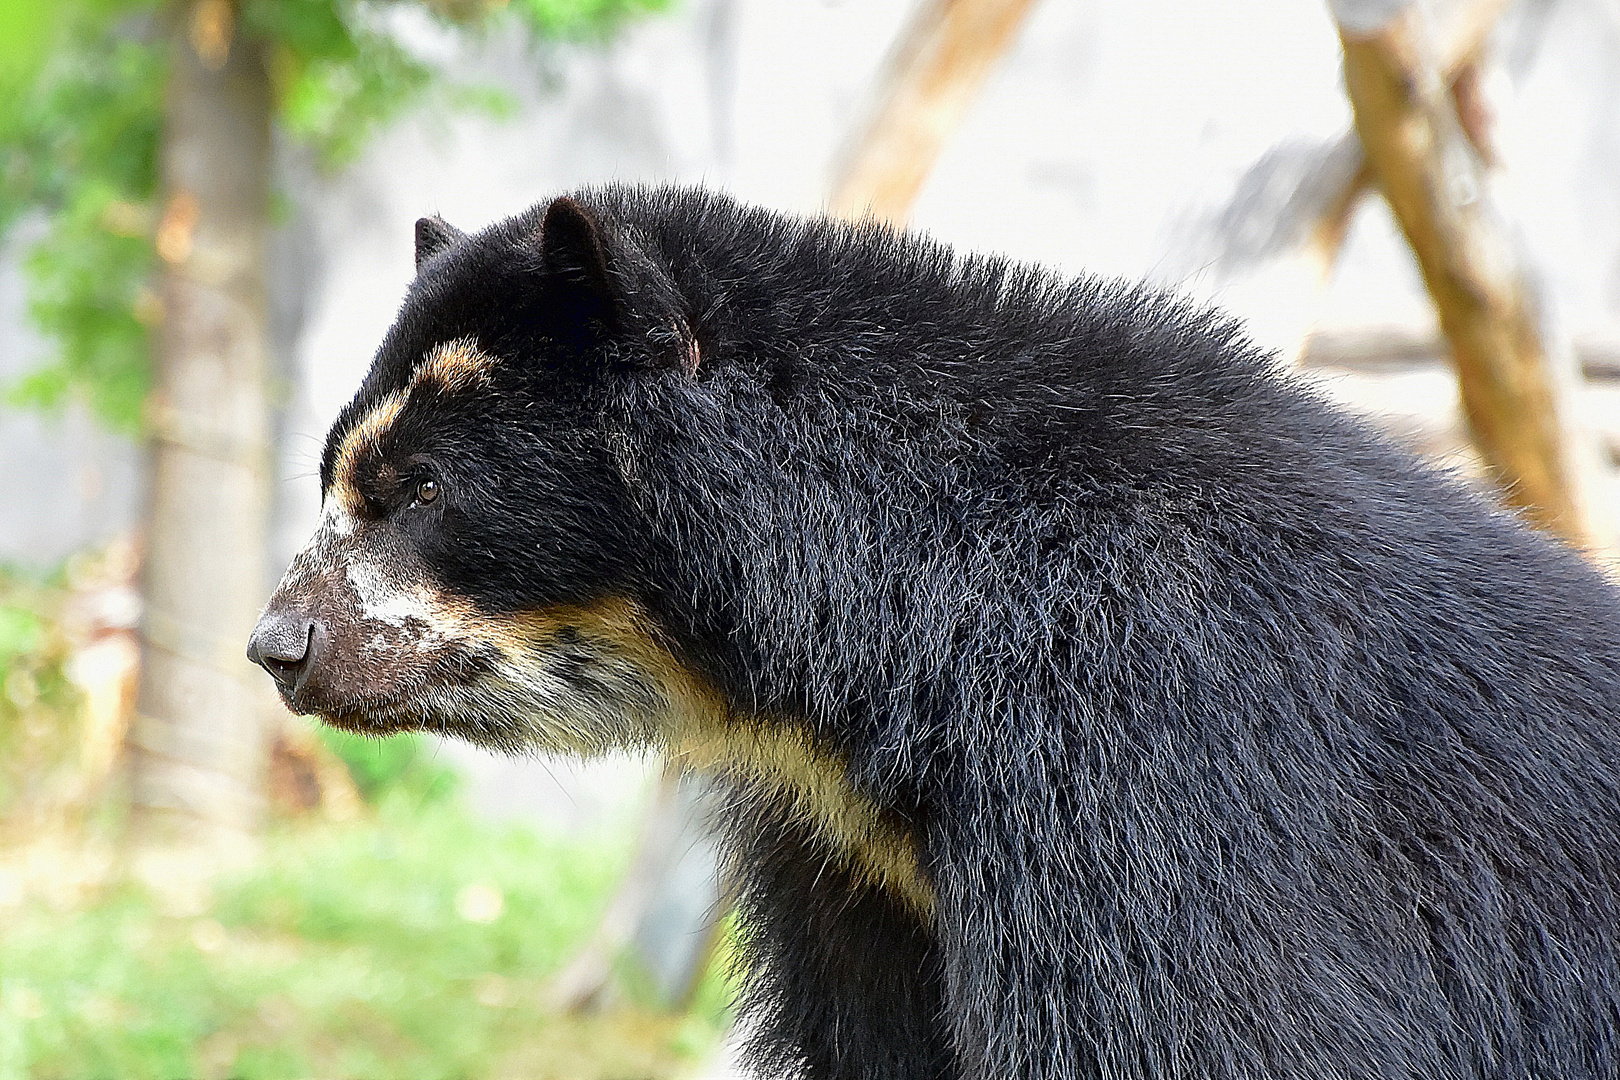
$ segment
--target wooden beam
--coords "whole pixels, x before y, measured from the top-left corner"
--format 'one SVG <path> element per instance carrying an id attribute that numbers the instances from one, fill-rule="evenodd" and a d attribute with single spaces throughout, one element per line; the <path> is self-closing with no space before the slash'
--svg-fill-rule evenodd
<path id="1" fill-rule="evenodd" d="M 1548 354 L 1535 287 L 1506 228 L 1490 208 L 1482 162 L 1460 123 L 1449 85 L 1432 54 L 1426 53 L 1426 29 L 1414 4 L 1377 28 L 1358 32 L 1341 25 L 1346 87 L 1353 106 L 1357 133 L 1378 183 L 1414 253 L 1458 372 L 1464 414 L 1472 437 L 1492 474 L 1504 485 L 1507 501 L 1522 508 L 1533 522 L 1581 546 L 1600 547 L 1609 543 L 1588 493 L 1592 480 L 1587 442 L 1576 430 L 1559 377 L 1573 378 L 1573 365 L 1561 365 Z"/>
<path id="2" fill-rule="evenodd" d="M 843 217 L 873 216 L 896 223 L 903 223 L 948 138 L 959 126 L 990 72 L 1010 47 L 1035 0 L 923 0 L 901 34 L 880 75 L 874 110 L 837 170 L 828 209 Z"/>
<path id="3" fill-rule="evenodd" d="M 1429 30 L 1437 42 L 1436 63 L 1448 85 L 1466 136 L 1487 166 L 1496 164 L 1496 153 L 1490 138 L 1479 83 L 1479 60 L 1489 37 L 1511 0 L 1473 0 L 1475 2 L 1450 5 L 1445 10 L 1446 17 Z M 1308 245 L 1326 275 L 1336 263 L 1355 210 L 1363 196 L 1372 190 L 1375 181 L 1371 169 L 1364 167 L 1358 170 L 1346 188 L 1326 204 L 1323 215 L 1311 232 Z M 1354 130 L 1344 138 L 1357 138 Z"/>
<path id="4" fill-rule="evenodd" d="M 1189 263 L 1201 269 L 1212 268 L 1224 276 L 1237 276 L 1279 257 L 1302 254 L 1321 285 L 1330 282 L 1352 220 L 1364 197 L 1374 190 L 1374 179 L 1353 126 L 1336 138 L 1315 145 L 1285 144 L 1268 151 L 1243 174 L 1226 204 L 1187 241 Z M 1477 148 L 1487 148 L 1486 115 L 1478 92 L 1477 61 L 1492 28 L 1509 0 L 1477 0 L 1449 7 L 1449 18 L 1431 29 L 1438 42 L 1437 59 L 1459 103 L 1467 102 L 1472 125 L 1464 125 Z"/>

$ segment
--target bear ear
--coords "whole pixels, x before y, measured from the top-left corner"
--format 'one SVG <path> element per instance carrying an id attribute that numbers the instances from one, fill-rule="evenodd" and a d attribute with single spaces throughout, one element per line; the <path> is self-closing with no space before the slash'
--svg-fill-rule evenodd
<path id="1" fill-rule="evenodd" d="M 605 337 L 619 330 L 619 316 L 624 306 L 617 290 L 610 261 L 610 238 L 596 215 L 569 197 L 554 199 L 544 214 L 538 239 L 541 271 L 546 282 L 544 320 L 549 334 L 571 348 L 578 356 L 588 353 Z"/>
<path id="2" fill-rule="evenodd" d="M 417 219 L 415 226 L 415 266 L 419 270 L 424 262 L 437 253 L 466 239 L 466 235 L 436 215 Z"/>
<path id="3" fill-rule="evenodd" d="M 608 335 L 634 341 L 648 351 L 630 362 L 637 366 L 660 366 L 672 362 L 692 374 L 697 368 L 697 351 L 672 280 L 642 251 L 631 242 L 618 236 L 589 208 L 566 195 L 549 203 L 543 218 L 539 240 L 542 270 L 548 281 L 551 332 L 584 354 Z M 620 355 L 627 360 L 641 351 L 633 348 Z"/>
<path id="4" fill-rule="evenodd" d="M 596 216 L 572 198 L 560 196 L 548 206 L 542 222 L 540 240 L 543 267 L 548 276 L 594 294 L 604 302 L 611 301 L 612 286 L 609 261 L 609 240 L 605 228 Z"/>

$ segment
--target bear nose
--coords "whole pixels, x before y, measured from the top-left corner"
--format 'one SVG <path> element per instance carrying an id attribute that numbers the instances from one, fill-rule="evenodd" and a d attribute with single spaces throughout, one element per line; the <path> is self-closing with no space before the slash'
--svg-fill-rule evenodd
<path id="1" fill-rule="evenodd" d="M 295 690 L 310 667 L 313 658 L 316 624 L 314 619 L 303 614 L 271 610 L 262 616 L 251 635 L 247 651 L 248 660 L 264 668 L 282 688 L 290 692 Z"/>

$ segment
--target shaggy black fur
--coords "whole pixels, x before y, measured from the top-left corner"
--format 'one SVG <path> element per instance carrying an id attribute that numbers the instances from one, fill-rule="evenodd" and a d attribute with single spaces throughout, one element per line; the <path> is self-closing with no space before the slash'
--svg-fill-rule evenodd
<path id="1" fill-rule="evenodd" d="M 430 346 L 468 334 L 504 362 L 498 390 L 404 419 L 446 474 L 443 516 L 418 537 L 436 574 L 491 611 L 631 594 L 651 613 L 677 653 L 720 687 L 738 715 L 797 718 L 847 758 L 850 782 L 912 829 L 938 900 L 931 924 L 849 876 L 786 817 L 744 800 L 734 830 L 751 951 L 759 1059 L 770 1073 L 826 1078 L 1575 1078 L 1620 1076 L 1620 603 L 1584 561 L 1382 442 L 1279 374 L 1227 321 L 1131 286 L 1055 276 L 874 227 L 789 219 L 693 190 L 605 188 L 534 210 L 470 238 L 431 227 L 420 274 L 363 390 L 332 438 L 409 374 Z"/>

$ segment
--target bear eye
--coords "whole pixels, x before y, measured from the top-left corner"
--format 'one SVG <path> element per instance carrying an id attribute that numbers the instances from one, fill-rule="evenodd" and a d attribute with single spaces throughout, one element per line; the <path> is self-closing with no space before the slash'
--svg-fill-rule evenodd
<path id="1" fill-rule="evenodd" d="M 418 484 L 415 495 L 416 502 L 420 504 L 429 504 L 436 500 L 440 493 L 439 485 L 433 479 L 425 479 Z"/>

